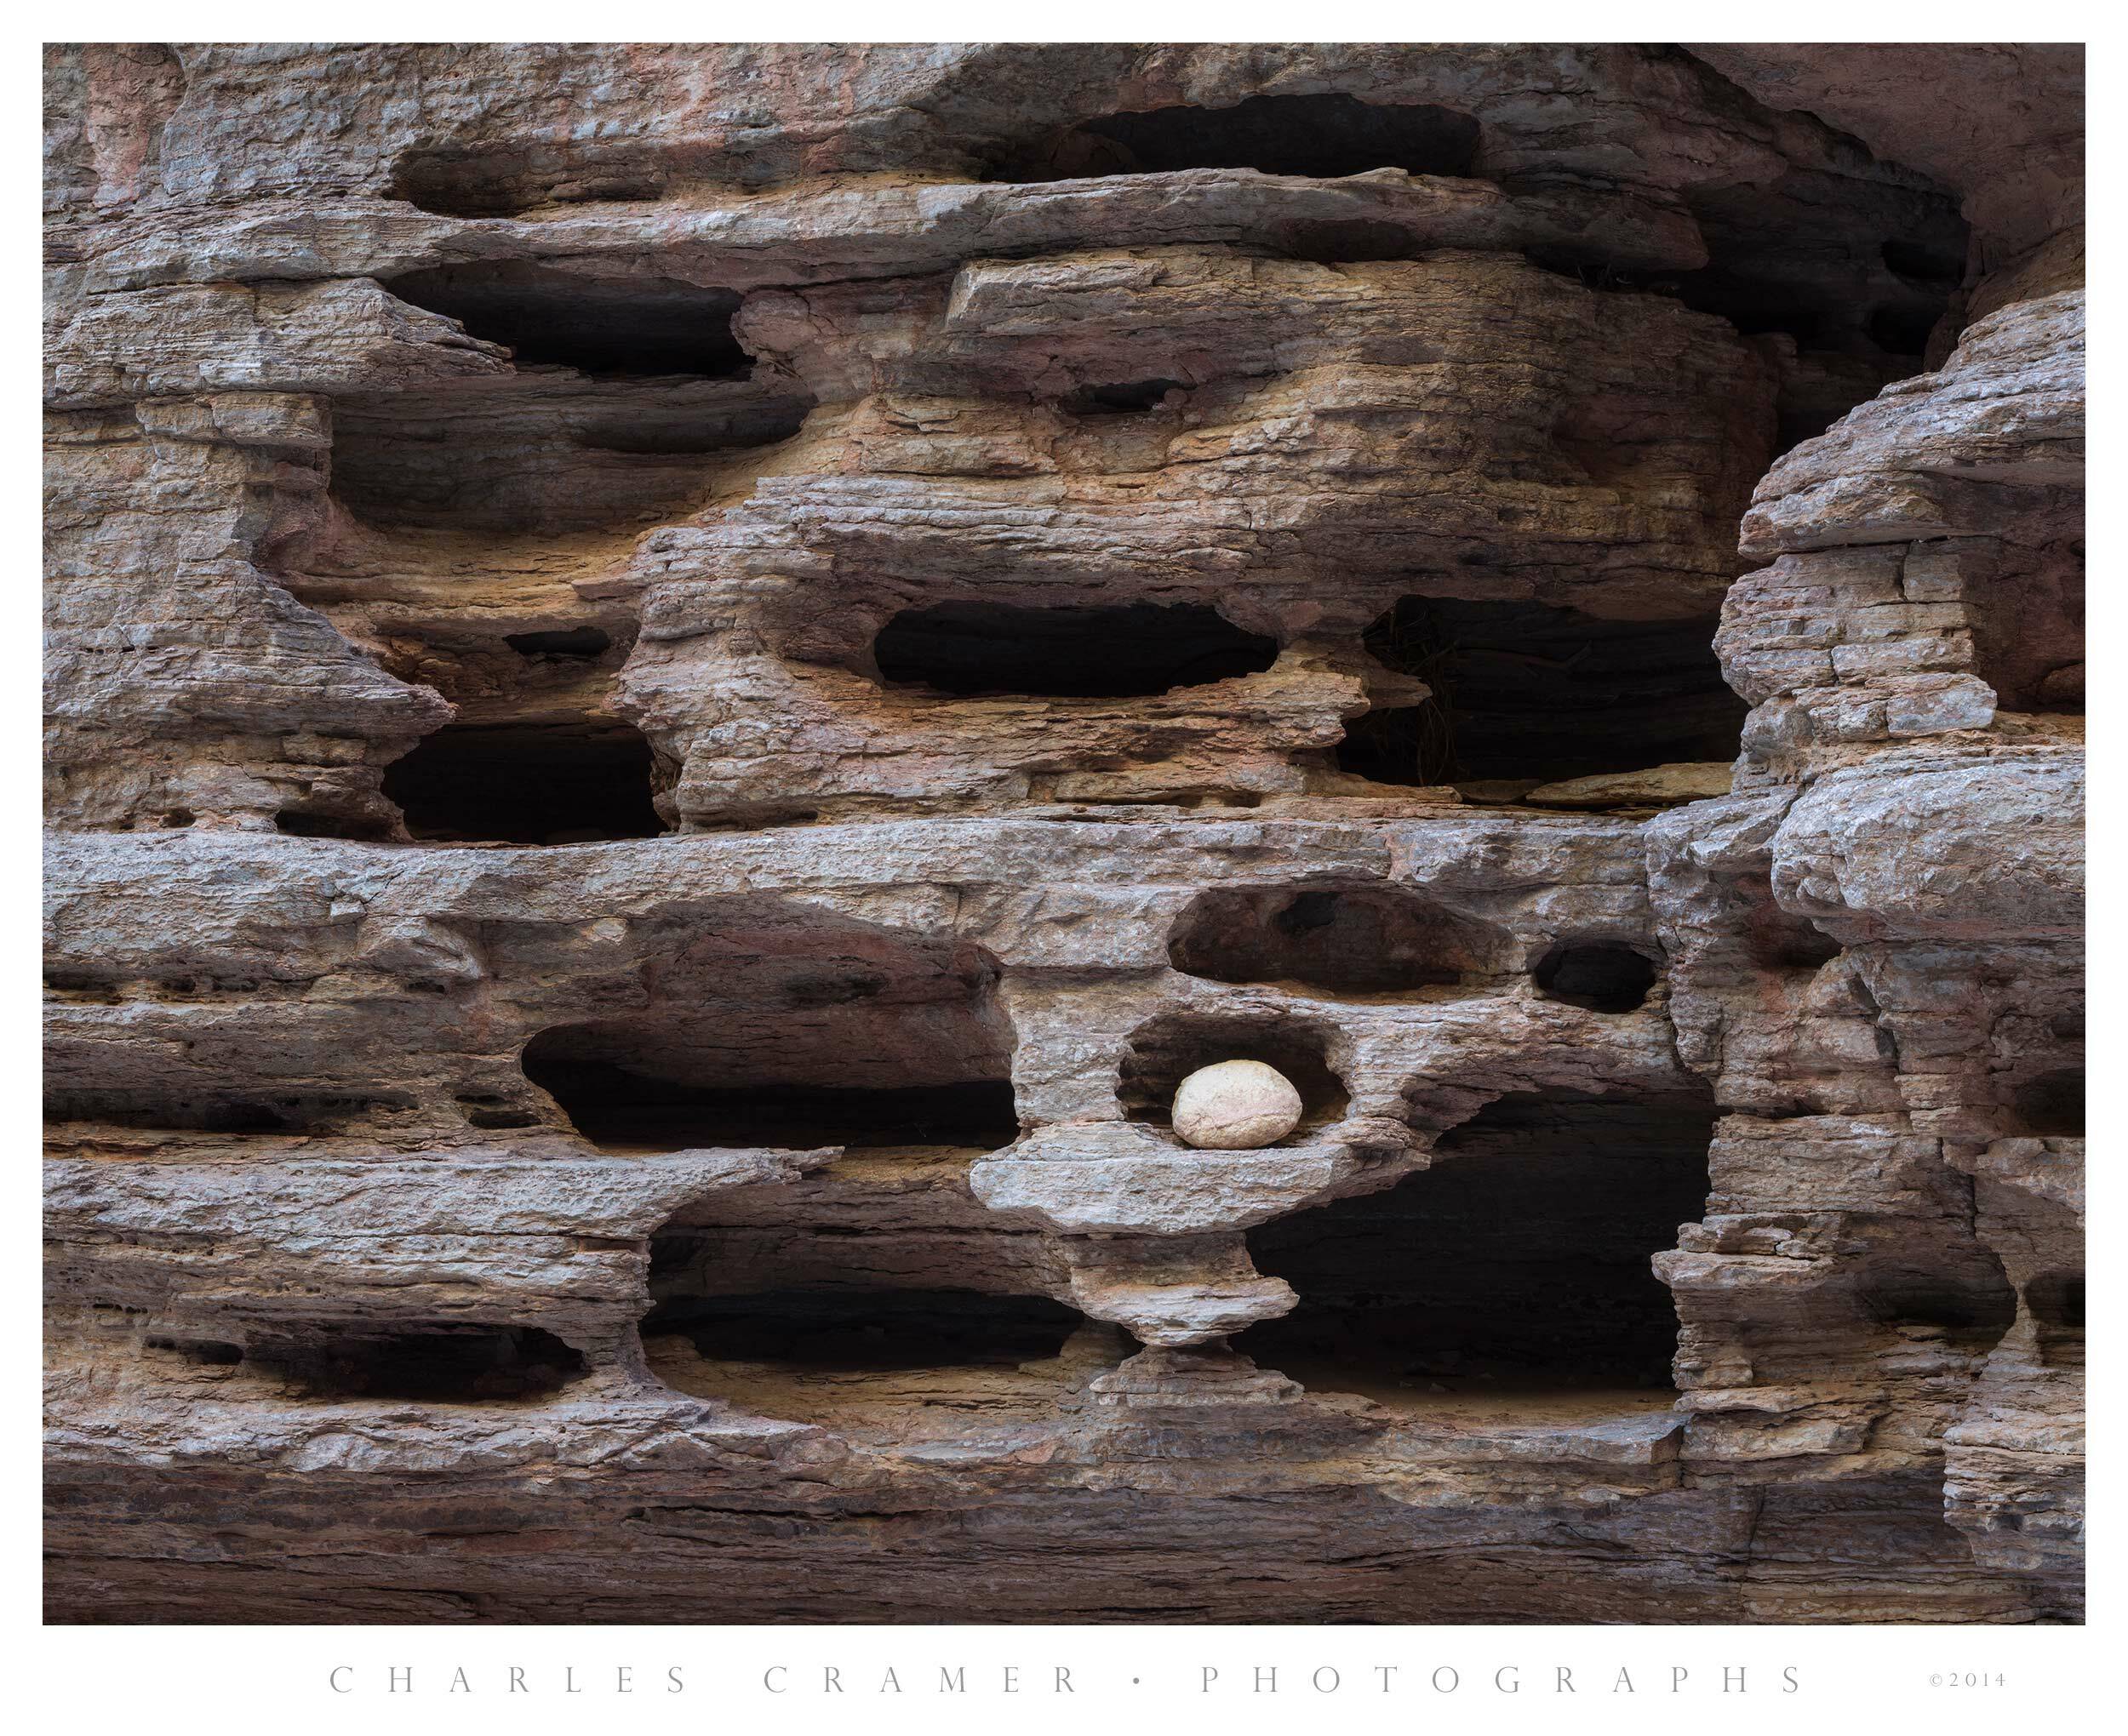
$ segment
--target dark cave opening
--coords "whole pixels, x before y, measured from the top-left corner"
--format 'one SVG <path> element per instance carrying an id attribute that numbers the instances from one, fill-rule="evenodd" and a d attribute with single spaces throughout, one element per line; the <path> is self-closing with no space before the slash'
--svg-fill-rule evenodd
<path id="1" fill-rule="evenodd" d="M 1683 273 L 1615 270 L 1583 245 L 1532 248 L 1532 261 L 1599 288 L 1663 294 L 1727 321 L 1744 335 L 1785 334 L 1797 351 L 1786 364 L 1777 405 L 1776 456 L 1817 435 L 1890 382 L 1919 372 L 1938 323 L 1955 303 L 1964 279 L 1969 232 L 1954 192 L 1894 163 L 1879 163 L 1858 140 L 1833 135 L 1823 141 L 1828 154 L 1817 168 L 1793 168 L 1769 180 L 1688 186 L 1683 195 L 1708 249 L 1707 265 Z M 1505 181 L 1509 192 L 1542 191 L 1542 180 Z"/>
<path id="2" fill-rule="evenodd" d="M 243 1351 L 241 1345 L 224 1341 L 184 1339 L 150 1337 L 145 1341 L 148 1349 L 176 1353 L 192 1365 L 203 1367 L 231 1367 L 241 1364 L 243 1360 Z"/>
<path id="3" fill-rule="evenodd" d="M 1679 1325 L 1668 1290 L 1651 1273 L 1650 1256 L 1674 1247 L 1679 1227 L 1703 1215 L 1708 1191 L 1708 1152 L 1716 1116 L 1710 1093 L 1692 1089 L 1628 1100 L 1563 1093 L 1506 1095 L 1439 1139 L 1432 1167 L 1383 1191 L 1292 1213 L 1246 1232 L 1256 1269 L 1290 1282 L 1301 1299 L 1292 1314 L 1253 1326 L 1233 1339 L 1236 1349 L 1318 1391 L 1359 1392 L 1394 1408 L 1471 1399 L 1538 1413 L 1580 1402 L 1577 1395 L 1645 1394 L 1650 1404 L 1668 1396 Z"/>
<path id="4" fill-rule="evenodd" d="M 475 219 L 512 216 L 542 206 L 605 200 L 651 200 L 663 196 L 668 174 L 662 161 L 638 149 L 586 148 L 572 141 L 567 144 L 527 143 L 505 150 L 435 148 L 408 151 L 398 159 L 386 194 L 435 214 Z"/>
<path id="5" fill-rule="evenodd" d="M 598 990 L 601 1000 L 635 1002 L 628 1010 L 552 1025 L 530 1038 L 520 1058 L 524 1077 L 547 1094 L 581 1134 L 604 1151 L 629 1152 L 723 1147 L 917 1149 L 981 1153 L 1010 1145 L 1020 1133 L 1010 1071 L 1014 1033 L 995 998 L 998 965 L 978 948 L 908 937 L 880 926 L 835 920 L 780 905 L 736 910 Z"/>
<path id="6" fill-rule="evenodd" d="M 1158 407 L 1170 392 L 1187 390 L 1183 382 L 1168 378 L 1153 378 L 1134 381 L 1089 386 L 1060 401 L 1060 408 L 1071 414 L 1084 416 L 1141 414 Z"/>
<path id="7" fill-rule="evenodd" d="M 1891 239 L 1882 243 L 1879 254 L 1886 267 L 1902 277 L 1929 284 L 1955 284 L 1963 277 L 1965 264 L 1964 254 L 1950 246 L 1950 233 L 1947 231 L 1936 237 L 1915 240 Z"/>
<path id="8" fill-rule="evenodd" d="M 1118 1094 L 1128 1120 L 1171 1130 L 1173 1096 L 1184 1078 L 1200 1068 L 1231 1059 L 1257 1060 L 1277 1069 L 1294 1085 L 1302 1101 L 1302 1117 L 1296 1130 L 1273 1146 L 1297 1144 L 1342 1118 L 1350 1101 L 1344 1085 L 1329 1064 L 1329 1032 L 1311 1021 L 1296 1018 L 1170 1013 L 1158 1015 L 1130 1035 L 1119 1062 Z"/>
<path id="9" fill-rule="evenodd" d="M 658 837 L 666 831 L 653 802 L 654 755 L 647 740 L 631 725 L 520 724 L 447 726 L 426 737 L 384 772 L 382 792 L 402 809 L 408 831 L 417 840 L 437 842 L 496 842 L 524 845 L 611 841 Z"/>
<path id="10" fill-rule="evenodd" d="M 1982 1247 L 1964 1246 L 1925 1266 L 1888 1263 L 1871 1269 L 1857 1281 L 1856 1298 L 1865 1317 L 1909 1337 L 1939 1338 L 1952 1347 L 1980 1355 L 1991 1349 L 2016 1320 L 2016 1295 L 1996 1257 Z"/>
<path id="11" fill-rule="evenodd" d="M 1433 695 L 1419 705 L 1373 711 L 1351 722 L 1336 755 L 1341 769 L 1373 781 L 1411 785 L 1471 783 L 1544 784 L 1678 762 L 1729 762 L 1736 757 L 1747 705 L 1725 683 L 1713 646 L 1714 620 L 1605 620 L 1575 609 L 1529 602 L 1484 602 L 1410 597 L 1378 618 L 1363 636 L 1366 648 L 1383 666 L 1427 682 Z"/>
<path id="12" fill-rule="evenodd" d="M 508 1098 L 495 1092 L 475 1091 L 455 1094 L 455 1099 L 469 1127 L 491 1131 L 533 1128 L 541 1124 L 539 1116 L 523 1107 L 513 1105 Z"/>
<path id="13" fill-rule="evenodd" d="M 1844 949 L 1839 940 L 1823 931 L 1809 918 L 1785 910 L 1777 902 L 1768 882 L 1762 880 L 1745 889 L 1752 899 L 1741 921 L 1746 951 L 1750 961 L 1760 968 L 1776 972 L 1814 973 L 1839 957 Z"/>
<path id="14" fill-rule="evenodd" d="M 1276 640 L 1236 627 L 1210 606 L 1194 604 L 1036 608 L 982 602 L 948 602 L 899 613 L 878 632 L 872 649 L 879 674 L 887 682 L 916 684 L 958 696 L 994 694 L 1073 698 L 1147 696 L 1269 670 L 1279 653 Z"/>
<path id="15" fill-rule="evenodd" d="M 604 1048 L 598 1031 L 565 1025 L 539 1033 L 522 1057 L 526 1077 L 553 1097 L 578 1131 L 604 1150 L 666 1150 L 710 1147 L 791 1149 L 941 1146 L 989 1151 L 1010 1145 L 1019 1134 L 1014 1092 L 1008 1080 L 971 1080 L 941 1085 L 881 1088 L 803 1087 L 697 1088 L 635 1072 L 606 1060 L 581 1059 L 586 1048 Z"/>
<path id="16" fill-rule="evenodd" d="M 1044 1413 L 1078 1381 L 1122 1354 L 1113 1329 L 1091 1330 L 1078 1311 L 1041 1294 L 954 1287 L 920 1280 L 901 1285 L 856 1269 L 846 1281 L 811 1279 L 746 1286 L 724 1270 L 717 1235 L 670 1226 L 651 1241 L 651 1309 L 639 1328 L 649 1370 L 673 1389 L 764 1415 L 849 1426 L 882 1423 L 904 1429 L 919 1415 L 953 1430 L 973 1420 L 1024 1420 Z"/>
<path id="17" fill-rule="evenodd" d="M 1397 168 L 1414 174 L 1462 177 L 1472 173 L 1481 132 L 1474 118 L 1450 108 L 1426 105 L 1370 103 L 1343 93 L 1254 96 L 1225 108 L 1183 106 L 1118 112 L 1086 120 L 1010 151 L 990 167 L 986 180 L 1026 182 L 1204 168 L 1248 168 L 1271 174 L 1332 179 Z"/>
<path id="18" fill-rule="evenodd" d="M 529 659 L 541 656 L 593 660 L 604 654 L 612 645 L 611 635 L 597 627 L 577 628 L 505 635 L 505 642 L 514 651 Z"/>
<path id="19" fill-rule="evenodd" d="M 2085 1365 L 2085 1280 L 2082 1271 L 2048 1271 L 2027 1282 L 2023 1291 L 2026 1305 L 2034 1322 L 2041 1363 L 2046 1368 L 2081 1368 Z"/>
<path id="20" fill-rule="evenodd" d="M 335 402 L 331 471 L 333 495 L 365 524 L 380 529 L 548 537 L 644 525 L 694 508 L 711 488 L 721 460 L 790 439 L 801 428 L 812 403 L 802 391 L 685 376 L 580 379 L 551 375 L 535 383 L 523 377 L 474 382 L 450 393 L 350 397 Z"/>
<path id="21" fill-rule="evenodd" d="M 290 808 L 283 808 L 275 814 L 275 828 L 284 835 L 306 837 L 319 837 L 355 842 L 387 842 L 395 836 L 395 828 L 388 819 L 374 814 Z"/>
<path id="22" fill-rule="evenodd" d="M 1994 690 L 2001 711 L 2082 716 L 2085 708 L 2086 597 L 2085 552 L 2081 538 L 2068 538 L 2040 548 L 1998 558 L 1960 557 L 1957 540 L 1917 544 L 1915 570 L 1955 573 L 1954 586 L 1965 601 L 1973 642 L 1973 672 Z"/>
<path id="23" fill-rule="evenodd" d="M 2034 1137 L 2083 1138 L 2085 1134 L 2086 1103 L 2085 1074 L 2081 1068 L 2049 1071 L 2021 1084 L 2013 1091 L 2011 1110 L 2022 1130 Z"/>
<path id="24" fill-rule="evenodd" d="M 1543 996 L 1602 1014 L 1631 1013 L 1643 1005 L 1658 975 L 1656 964 L 1636 949 L 1616 943 L 1585 942 L 1556 945 L 1540 960 L 1532 975 Z"/>
<path id="25" fill-rule="evenodd" d="M 296 1386 L 308 1397 L 449 1402 L 515 1400 L 547 1396 L 581 1377 L 586 1371 L 584 1355 L 552 1333 L 537 1328 L 446 1323 L 423 1324 L 383 1332 L 333 1330 L 302 1339 L 255 1340 L 242 1351 L 243 1365 Z"/>
<path id="26" fill-rule="evenodd" d="M 742 298 L 736 293 L 649 275 L 613 278 L 586 276 L 525 261 L 501 260 L 441 266 L 395 277 L 384 283 L 392 294 L 408 303 L 460 321 L 470 336 L 509 346 L 516 363 L 563 366 L 589 375 L 686 375 L 721 380 L 743 380 L 753 364 L 731 328 Z"/>
<path id="27" fill-rule="evenodd" d="M 651 1289 L 656 1303 L 641 1327 L 645 1338 L 675 1333 L 687 1337 L 704 1356 L 717 1362 L 777 1362 L 819 1369 L 870 1370 L 1004 1366 L 1056 1356 L 1083 1318 L 1077 1311 L 1045 1297 L 947 1288 L 901 1288 L 857 1282 L 846 1287 L 784 1288 L 735 1294 L 691 1293 L 689 1276 L 697 1270 L 699 1242 L 683 1231 L 653 1240 Z"/>
<path id="28" fill-rule="evenodd" d="M 1871 357 L 1888 362 L 1887 378 L 1917 370 L 1932 328 L 1949 306 L 1964 277 L 1969 234 L 1956 194 L 1893 165 L 1875 163 L 1858 144 L 1841 168 L 1792 169 L 1770 182 L 1693 187 L 1685 196 L 1708 243 L 1709 264 L 1676 280 L 1676 291 L 1687 306 L 1725 317 L 1742 334 L 1786 333 L 1805 351 Z"/>
<path id="29" fill-rule="evenodd" d="M 1398 994 L 1443 986 L 1476 986 L 1512 968 L 1512 937 L 1494 925 L 1456 913 L 1406 888 L 1270 887 L 1215 888 L 1199 894 L 1179 917 L 1170 936 L 1169 954 L 1175 968 L 1189 975 L 1229 983 L 1289 983 L 1335 995 Z"/>
<path id="30" fill-rule="evenodd" d="M 1868 316 L 1863 327 L 1873 343 L 1890 355 L 1918 360 L 1923 355 L 1940 311 L 1932 313 L 1927 306 L 1891 306 L 1878 307 Z"/>
<path id="31" fill-rule="evenodd" d="M 250 1088 L 160 1089 L 152 1087 L 51 1088 L 43 1099 L 46 1122 L 83 1122 L 145 1130 L 197 1132 L 232 1135 L 325 1135 L 360 1130 L 409 1108 L 411 1100 L 398 1094 L 360 1094 L 260 1089 Z M 170 985 L 175 992 L 190 992 L 191 984 Z"/>

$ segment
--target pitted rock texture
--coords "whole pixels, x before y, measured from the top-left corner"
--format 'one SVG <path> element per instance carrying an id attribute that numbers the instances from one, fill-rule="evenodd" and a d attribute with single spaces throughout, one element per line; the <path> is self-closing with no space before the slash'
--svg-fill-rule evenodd
<path id="1" fill-rule="evenodd" d="M 2081 54 L 2051 46 L 96 45 L 47 55 L 47 1593 L 58 1621 L 1346 1620 L 2024 1622 L 2081 1619 L 2083 1309 Z M 1184 1081 L 1232 1060 L 1276 1070 L 1298 1110 L 1265 1144 L 1200 1149 L 1176 1122 Z"/>

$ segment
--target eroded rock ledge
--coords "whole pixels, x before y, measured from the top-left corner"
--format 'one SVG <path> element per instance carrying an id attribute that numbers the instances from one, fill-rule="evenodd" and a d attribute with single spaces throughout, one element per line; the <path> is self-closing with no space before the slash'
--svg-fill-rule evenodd
<path id="1" fill-rule="evenodd" d="M 2083 1310 L 2081 58 L 2060 48 L 81 46 L 48 59 L 48 1600 L 61 1621 L 1259 1620 L 2038 1621 L 2080 1618 Z M 1261 1150 L 1193 1150 L 1167 1122 L 1180 1079 L 1228 1058 L 1269 1062 L 1301 1094 L 1300 1125 Z"/>

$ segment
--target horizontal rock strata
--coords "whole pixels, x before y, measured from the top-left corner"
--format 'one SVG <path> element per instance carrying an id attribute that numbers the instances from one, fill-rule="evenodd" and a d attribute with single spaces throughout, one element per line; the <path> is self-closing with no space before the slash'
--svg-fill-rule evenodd
<path id="1" fill-rule="evenodd" d="M 2081 1619 L 2083 1308 L 2081 54 L 2037 47 L 94 45 L 47 54 L 47 1599 L 58 1622 L 1340 1621 L 2032 1622 Z M 1292 1132 L 1252 1149 L 1195 1149 L 1172 1125 L 1181 1080 L 1235 1059 L 1275 1067 L 1301 1100 Z"/>

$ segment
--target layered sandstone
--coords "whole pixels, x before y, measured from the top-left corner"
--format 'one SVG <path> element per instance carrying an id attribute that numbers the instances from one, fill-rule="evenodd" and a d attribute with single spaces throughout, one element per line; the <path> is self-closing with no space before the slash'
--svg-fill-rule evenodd
<path id="1" fill-rule="evenodd" d="M 2080 1613 L 2082 1284 L 2080 54 L 2037 48 L 92 46 L 48 62 L 48 1585 L 58 1620 L 2031 1620 Z M 1181 1081 L 1229 1059 L 1275 1066 L 1301 1100 L 1293 1132 L 1259 1149 L 1195 1149 L 1171 1125 Z"/>

